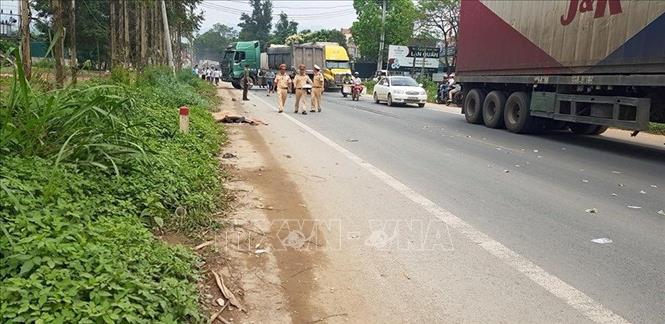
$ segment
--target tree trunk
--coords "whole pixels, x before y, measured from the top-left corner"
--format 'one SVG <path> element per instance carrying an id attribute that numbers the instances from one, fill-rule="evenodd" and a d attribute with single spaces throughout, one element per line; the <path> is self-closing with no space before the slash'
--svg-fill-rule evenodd
<path id="1" fill-rule="evenodd" d="M 51 0 L 53 12 L 54 12 L 54 30 L 55 34 L 53 50 L 55 64 L 56 86 L 60 88 L 64 87 L 64 37 L 63 18 L 64 14 L 63 11 L 62 0 Z"/>
<path id="2" fill-rule="evenodd" d="M 147 13 L 146 6 L 145 2 L 141 2 L 140 5 L 140 32 L 139 30 L 140 36 L 140 64 L 142 68 L 146 65 L 147 41 L 146 27 Z"/>
<path id="3" fill-rule="evenodd" d="M 116 0 L 110 0 L 109 4 L 110 12 L 109 18 L 110 22 L 110 50 L 111 64 L 111 68 L 115 67 L 117 63 L 117 55 L 118 51 L 117 47 L 118 45 L 116 41 L 117 29 L 117 21 Z"/>
<path id="4" fill-rule="evenodd" d="M 128 2 L 128 0 L 122 0 L 123 14 L 123 36 L 124 58 L 123 56 L 125 66 L 129 65 L 130 59 L 130 48 L 129 25 Z"/>
<path id="5" fill-rule="evenodd" d="M 76 0 L 71 0 L 71 6 L 69 16 L 69 29 L 70 49 L 70 66 L 71 70 L 72 84 L 77 84 L 77 74 L 78 66 L 76 44 L 76 19 L 75 15 L 76 7 Z"/>
<path id="6" fill-rule="evenodd" d="M 25 76 L 27 80 L 31 80 L 31 68 L 30 33 L 30 20 L 31 16 L 29 0 L 21 0 L 21 49 L 22 63 Z"/>

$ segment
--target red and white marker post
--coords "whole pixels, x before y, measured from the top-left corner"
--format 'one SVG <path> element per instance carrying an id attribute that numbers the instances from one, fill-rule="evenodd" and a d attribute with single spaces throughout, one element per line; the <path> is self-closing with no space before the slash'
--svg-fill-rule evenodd
<path id="1" fill-rule="evenodd" d="M 179 108 L 179 123 L 180 131 L 184 133 L 188 133 L 189 127 L 189 109 L 187 106 L 183 106 Z"/>

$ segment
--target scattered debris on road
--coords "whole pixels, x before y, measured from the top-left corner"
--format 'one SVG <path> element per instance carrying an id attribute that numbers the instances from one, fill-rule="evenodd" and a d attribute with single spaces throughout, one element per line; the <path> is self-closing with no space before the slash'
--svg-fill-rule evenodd
<path id="1" fill-rule="evenodd" d="M 357 142 L 360 140 L 356 139 L 346 139 L 347 142 Z"/>
<path id="2" fill-rule="evenodd" d="M 641 189 L 640 194 L 646 194 L 646 191 L 642 190 Z"/>
<path id="3" fill-rule="evenodd" d="M 628 209 L 640 209 L 643 207 L 639 206 L 630 205 L 626 207 L 630 208 Z"/>
<path id="4" fill-rule="evenodd" d="M 665 216 L 665 210 L 659 210 L 657 213 L 657 214 Z"/>
<path id="5" fill-rule="evenodd" d="M 222 156 L 222 158 L 226 159 L 237 158 L 237 156 L 235 154 L 231 153 L 224 153 Z"/>
<path id="6" fill-rule="evenodd" d="M 285 156 L 285 157 L 290 159 L 291 157 L 292 159 L 292 156 L 287 154 L 283 156 Z"/>
<path id="7" fill-rule="evenodd" d="M 233 293 L 227 288 L 224 284 L 223 278 L 214 271 L 211 271 L 215 278 L 216 283 L 220 291 L 224 297 L 228 300 L 230 304 L 242 311 L 246 311 L 244 309 Z"/>
<path id="8" fill-rule="evenodd" d="M 195 248 L 194 246 L 194 250 L 199 250 L 207 246 L 214 244 L 214 241 L 209 241 L 202 243 L 198 245 Z"/>
<path id="9" fill-rule="evenodd" d="M 611 195 L 617 197 L 615 196 L 619 196 L 615 193 L 612 193 Z"/>
<path id="10" fill-rule="evenodd" d="M 616 171 L 612 171 L 613 174 L 621 174 L 624 172 Z"/>
<path id="11" fill-rule="evenodd" d="M 586 213 L 590 213 L 593 214 L 598 213 L 598 209 L 594 208 L 590 208 L 592 209 L 586 209 L 585 211 Z"/>
<path id="12" fill-rule="evenodd" d="M 589 180 L 585 179 L 580 180 L 584 183 L 589 183 Z"/>
<path id="13" fill-rule="evenodd" d="M 256 251 L 255 249 L 255 254 L 257 255 L 264 254 L 269 252 L 268 249 L 257 249 Z"/>
<path id="14" fill-rule="evenodd" d="M 656 185 L 650 185 L 651 188 L 658 188 L 658 186 Z"/>
<path id="15" fill-rule="evenodd" d="M 596 239 L 592 239 L 591 242 L 599 244 L 609 244 L 614 242 L 611 239 L 607 238 L 598 238 Z"/>
<path id="16" fill-rule="evenodd" d="M 507 170 L 502 171 L 505 173 L 509 173 L 510 171 L 506 169 Z"/>

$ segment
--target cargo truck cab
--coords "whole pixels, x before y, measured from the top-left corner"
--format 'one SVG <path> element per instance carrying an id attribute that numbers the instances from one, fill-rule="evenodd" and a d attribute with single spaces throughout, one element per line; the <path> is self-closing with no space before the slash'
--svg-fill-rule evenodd
<path id="1" fill-rule="evenodd" d="M 351 73 L 349 57 L 345 48 L 339 45 L 326 44 L 324 49 L 325 57 L 325 67 L 323 71 L 326 89 L 332 90 L 341 88 L 344 75 Z"/>
<path id="2" fill-rule="evenodd" d="M 248 41 L 246 42 L 238 42 L 230 44 L 227 48 L 224 54 L 221 66 L 222 74 L 222 80 L 229 82 L 237 89 L 241 88 L 240 80 L 242 79 L 245 65 L 248 65 L 250 70 L 250 75 L 252 78 L 252 84 L 255 84 L 257 72 L 260 64 L 260 50 L 261 50 L 259 41 Z"/>

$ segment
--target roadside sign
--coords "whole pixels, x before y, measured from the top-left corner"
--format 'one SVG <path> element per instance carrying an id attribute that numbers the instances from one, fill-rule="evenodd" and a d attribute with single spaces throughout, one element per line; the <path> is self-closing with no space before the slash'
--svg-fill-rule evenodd
<path id="1" fill-rule="evenodd" d="M 423 66 L 427 69 L 438 69 L 440 64 L 439 57 L 440 50 L 435 47 L 421 47 L 413 46 L 389 45 L 389 52 L 388 56 L 392 62 L 392 66 L 397 66 L 397 68 L 391 66 L 392 69 L 396 69 L 403 68 L 401 69 L 422 68 Z"/>

